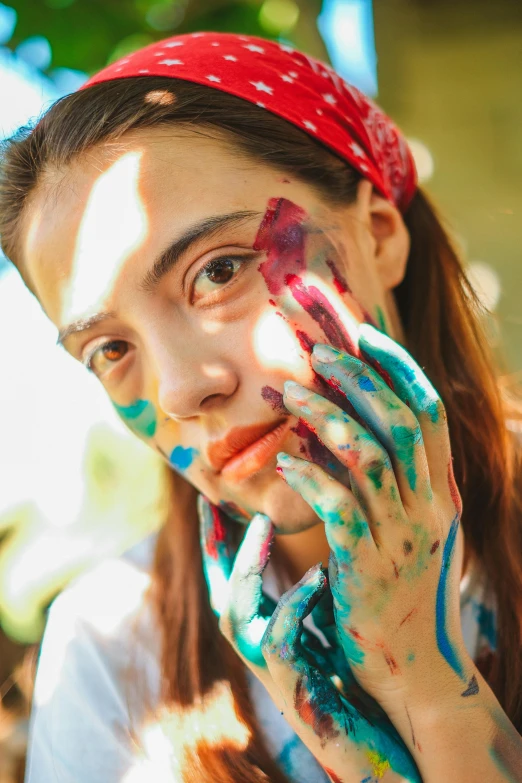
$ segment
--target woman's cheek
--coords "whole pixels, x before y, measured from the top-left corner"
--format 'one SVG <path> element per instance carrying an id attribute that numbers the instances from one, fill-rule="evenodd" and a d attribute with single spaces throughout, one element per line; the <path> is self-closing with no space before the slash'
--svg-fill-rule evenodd
<path id="1" fill-rule="evenodd" d="M 172 422 L 168 421 L 170 425 L 168 433 L 164 424 L 163 430 L 157 413 L 156 406 L 150 400 L 142 399 L 137 399 L 127 405 L 121 405 L 113 402 L 114 407 L 122 420 L 133 433 L 163 456 L 172 468 L 183 475 L 192 467 L 199 453 L 197 449 L 188 445 L 182 445 L 179 441 L 179 433 L 172 433 Z"/>
<path id="2" fill-rule="evenodd" d="M 113 405 L 119 416 L 132 432 L 142 439 L 147 440 L 151 439 L 155 436 L 158 424 L 158 419 L 156 409 L 151 401 L 143 399 L 136 399 L 128 405 L 119 405 L 113 401 Z"/>

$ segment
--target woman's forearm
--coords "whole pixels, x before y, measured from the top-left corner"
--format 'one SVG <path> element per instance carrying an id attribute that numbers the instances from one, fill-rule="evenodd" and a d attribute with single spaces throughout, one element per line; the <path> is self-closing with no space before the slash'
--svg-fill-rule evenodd
<path id="1" fill-rule="evenodd" d="M 424 783 L 439 783 L 446 781 L 459 783 L 522 783 L 522 738 L 506 715 L 491 689 L 477 670 L 472 688 L 473 693 L 465 697 L 453 687 L 441 683 L 437 690 L 430 689 L 430 695 L 419 700 L 417 704 L 412 703 L 393 719 L 418 766 Z"/>

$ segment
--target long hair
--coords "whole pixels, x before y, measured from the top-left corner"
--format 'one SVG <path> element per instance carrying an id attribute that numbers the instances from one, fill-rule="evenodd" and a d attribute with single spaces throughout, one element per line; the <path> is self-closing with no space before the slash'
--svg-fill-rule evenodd
<path id="1" fill-rule="evenodd" d="M 466 277 L 459 256 L 427 196 L 419 189 L 404 217 L 412 241 L 405 277 L 394 293 L 409 350 L 439 391 L 447 409 L 456 480 L 462 496 L 466 553 L 478 562 L 498 601 L 497 657 L 486 677 L 511 721 L 522 731 L 522 493 L 520 448 L 505 422 L 522 420 L 522 406 L 515 395 L 506 391 L 481 325 L 478 301 Z M 83 152 L 99 144 L 119 141 L 127 131 L 161 126 L 188 127 L 192 132 L 225 139 L 241 155 L 303 180 L 326 204 L 339 205 L 353 203 L 360 176 L 344 161 L 291 124 L 246 101 L 208 87 L 163 77 L 139 77 L 99 84 L 60 99 L 33 128 L 24 128 L 4 144 L 0 183 L 0 235 L 3 250 L 24 275 L 19 236 L 24 209 L 43 172 L 49 168 L 62 169 Z M 220 783 L 255 783 L 268 779 L 277 783 L 287 780 L 272 760 L 255 718 L 243 664 L 220 633 L 209 603 L 202 568 L 194 487 L 169 470 L 172 497 L 167 518 L 158 538 L 150 597 L 162 632 L 163 701 L 183 711 L 211 693 L 217 683 L 227 683 L 237 721 L 248 729 L 249 743 L 241 751 L 232 743 L 201 741 L 185 756 L 184 781 L 211 780 Z"/>

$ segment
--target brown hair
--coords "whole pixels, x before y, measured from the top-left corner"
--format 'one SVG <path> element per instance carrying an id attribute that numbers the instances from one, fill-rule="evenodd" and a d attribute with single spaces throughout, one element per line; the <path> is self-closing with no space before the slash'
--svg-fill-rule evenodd
<path id="1" fill-rule="evenodd" d="M 480 321 L 479 306 L 456 251 L 427 197 L 419 189 L 404 217 L 412 242 L 405 278 L 394 291 L 410 352 L 426 371 L 446 404 L 454 459 L 454 472 L 463 500 L 463 524 L 467 555 L 477 559 L 498 601 L 497 654 L 487 678 L 511 721 L 522 731 L 522 667 L 521 656 L 522 604 L 522 515 L 520 450 L 505 420 L 522 420 L 521 403 L 506 391 L 495 366 Z M 22 129 L 4 145 L 4 157 L 0 180 L 0 233 L 5 254 L 23 271 L 18 236 L 23 209 L 45 169 L 62 169 L 80 153 L 98 144 L 118 140 L 126 131 L 163 125 L 187 126 L 193 132 L 226 139 L 240 154 L 272 166 L 309 184 L 326 203 L 341 204 L 354 201 L 359 176 L 348 164 L 291 124 L 248 102 L 208 87 L 160 77 L 142 77 L 103 83 L 65 97 L 54 104 L 34 129 Z M 169 470 L 172 493 L 169 516 L 158 537 L 151 594 L 163 634 L 162 666 L 165 703 L 186 709 L 211 692 L 215 683 L 227 682 L 238 720 L 250 730 L 247 750 L 225 743 L 196 742 L 186 757 L 183 776 L 186 781 L 212 780 L 221 783 L 256 783 L 267 778 L 278 783 L 287 780 L 269 754 L 253 712 L 243 664 L 220 634 L 209 604 L 201 563 L 195 489 Z"/>

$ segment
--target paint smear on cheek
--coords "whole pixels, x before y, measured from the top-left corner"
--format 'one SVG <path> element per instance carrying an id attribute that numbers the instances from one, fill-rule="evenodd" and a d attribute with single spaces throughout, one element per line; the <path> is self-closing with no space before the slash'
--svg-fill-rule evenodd
<path id="1" fill-rule="evenodd" d="M 305 231 L 303 225 L 307 214 L 299 207 L 286 199 L 280 198 L 269 199 L 269 204 L 260 227 L 253 246 L 254 250 L 267 251 L 267 258 L 259 267 L 270 293 L 274 295 L 280 295 L 285 290 L 285 279 L 288 274 L 300 274 L 305 270 L 304 251 L 304 241 Z"/>
<path id="2" fill-rule="evenodd" d="M 194 459 L 198 453 L 196 449 L 189 447 L 188 448 L 178 445 L 171 452 L 169 459 L 169 461 L 174 468 L 179 471 L 182 472 L 186 471 L 192 464 Z"/>
<path id="3" fill-rule="evenodd" d="M 294 298 L 301 306 L 320 327 L 331 345 L 357 357 L 361 354 L 341 322 L 334 308 L 321 291 L 315 286 L 305 286 L 301 278 L 294 274 L 287 274 L 286 282 Z"/>
<path id="4" fill-rule="evenodd" d="M 344 276 L 340 273 L 332 259 L 327 259 L 326 264 L 330 269 L 332 273 L 334 285 L 339 293 L 343 294 L 351 291 Z"/>
<path id="5" fill-rule="evenodd" d="M 289 413 L 288 412 L 284 405 L 282 393 L 267 385 L 261 388 L 261 397 L 271 406 L 273 410 L 281 414 Z"/>
<path id="6" fill-rule="evenodd" d="M 154 405 L 148 400 L 137 399 L 128 406 L 121 406 L 113 402 L 115 409 L 127 426 L 136 434 L 143 437 L 149 438 L 153 437 L 156 431 L 157 423 L 157 417 Z"/>

